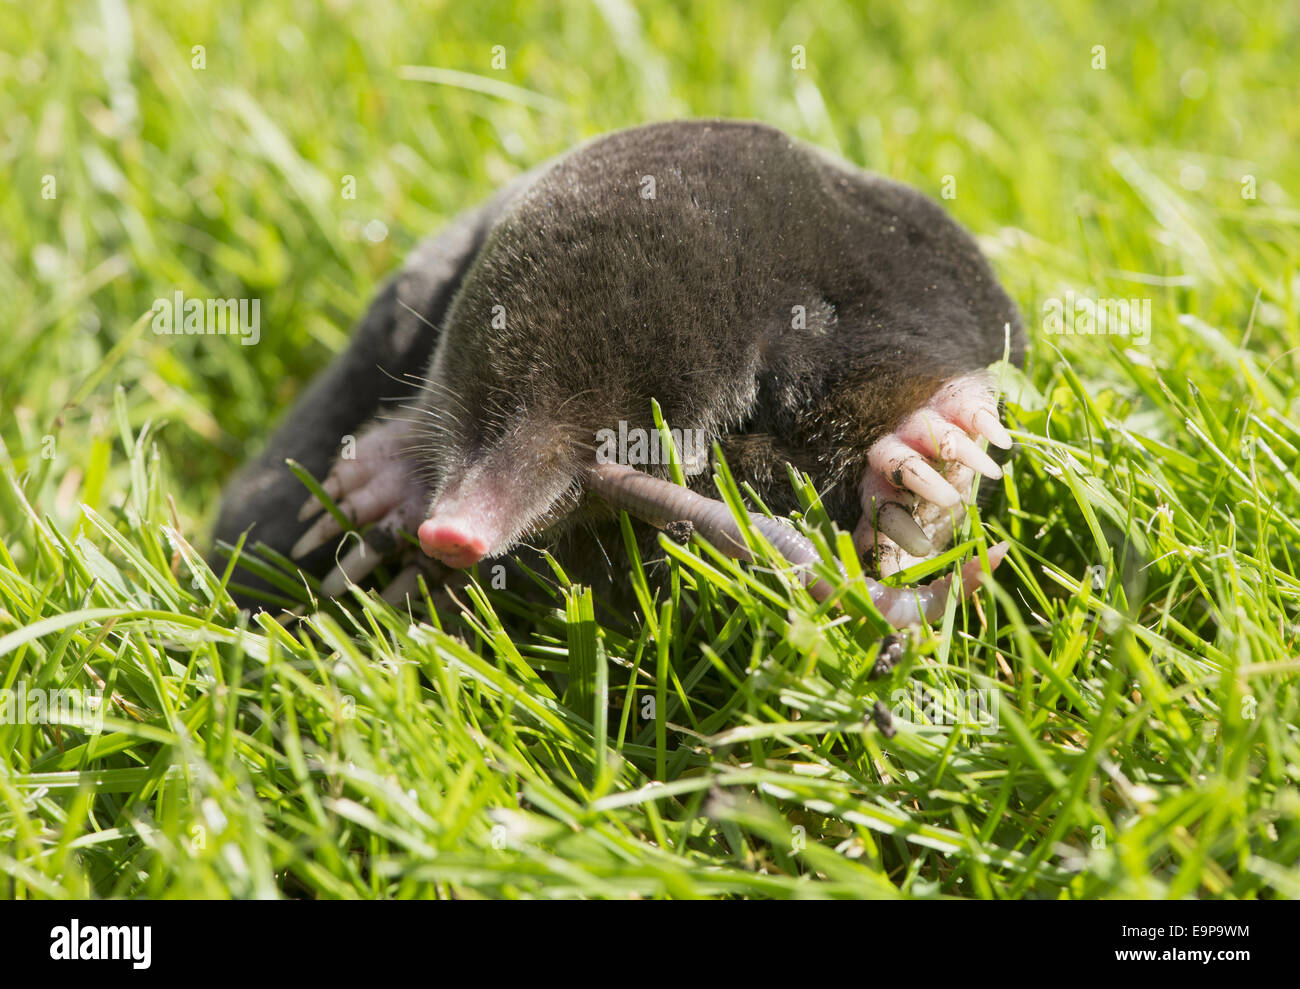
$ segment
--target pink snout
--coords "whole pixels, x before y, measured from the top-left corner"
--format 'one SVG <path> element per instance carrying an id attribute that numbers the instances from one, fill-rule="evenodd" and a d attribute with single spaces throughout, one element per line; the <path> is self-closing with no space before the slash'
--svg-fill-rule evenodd
<path id="1" fill-rule="evenodd" d="M 459 569 L 470 567 L 482 559 L 487 550 L 486 540 L 474 534 L 468 523 L 457 521 L 439 521 L 431 518 L 420 524 L 417 534 L 420 544 L 426 555 L 437 559 L 448 566 Z"/>

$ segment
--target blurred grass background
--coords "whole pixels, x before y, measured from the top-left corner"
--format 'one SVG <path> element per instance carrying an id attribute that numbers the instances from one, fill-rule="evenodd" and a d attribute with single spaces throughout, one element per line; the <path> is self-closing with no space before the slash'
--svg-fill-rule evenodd
<path id="1" fill-rule="evenodd" d="M 1297 806 L 1273 799 L 1300 778 L 1294 689 L 1297 593 L 1296 379 L 1300 370 L 1300 157 L 1300 8 L 1293 4 L 1024 3 L 596 3 L 92 2 L 4 3 L 0 59 L 0 459 L 13 482 L 0 501 L 8 589 L 0 636 L 95 600 L 41 552 L 34 516 L 68 533 L 91 533 L 79 505 L 118 519 L 143 457 L 119 444 L 150 424 L 160 458 L 155 484 L 175 504 L 151 507 L 202 546 L 223 478 L 254 450 L 278 413 L 343 343 L 374 291 L 418 240 L 513 176 L 595 134 L 665 117 L 720 116 L 761 119 L 938 197 L 950 176 L 957 194 L 943 203 L 979 236 L 1031 327 L 1027 386 L 1012 415 L 1027 446 L 1001 523 L 1018 544 L 999 662 L 1033 653 L 1031 681 L 1069 679 L 1081 651 L 1208 720 L 1207 734 L 1178 725 L 1156 762 L 1183 766 L 1145 803 L 1168 812 L 1123 863 L 1072 889 L 1076 895 L 1296 895 Z M 144 887 L 105 862 L 139 852 L 126 833 L 105 840 L 106 861 L 57 875 L 39 852 L 42 821 L 59 848 L 67 805 L 27 806 L 8 789 L 13 846 L 4 859 L 22 892 L 140 892 Z M 189 296 L 261 298 L 262 341 L 154 336 L 138 317 L 177 289 Z M 1153 300 L 1152 342 L 1042 334 L 1042 303 L 1065 292 Z M 894 885 L 961 892 L 1059 895 L 1068 880 L 990 876 L 978 856 L 890 866 L 873 852 L 863 860 Z M 1051 858 L 1108 798 L 1070 791 L 1068 808 L 1022 810 L 1036 863 Z M 1221 672 L 1225 656 L 1267 674 L 1266 721 L 1218 723 L 1223 704 L 1242 699 Z M 220 872 L 190 874 L 155 848 L 178 877 L 151 892 L 269 893 Z M 9 774 L 53 766 L 54 737 L 28 729 L 10 737 Z M 378 884 L 291 867 L 295 880 L 322 895 L 392 894 Z M 915 816 L 969 836 L 968 812 L 921 786 Z M 35 635 L 0 656 L 6 685 L 50 665 Z M 1019 716 L 1040 732 L 1063 702 L 1015 679 Z M 430 878 L 500 894 L 547 886 L 534 876 L 495 883 L 459 873 Z M 733 818 L 720 859 L 753 864 L 740 847 L 770 824 Z M 566 892 L 706 894 L 716 887 L 598 884 Z M 1035 745 L 1017 733 L 992 760 L 1013 773 L 1034 762 Z M 1001 791 L 977 812 L 981 840 L 992 839 L 1010 797 Z M 1135 627 L 1113 647 L 1090 623 L 1101 613 Z M 1205 762 L 1215 767 L 1191 804 L 1175 803 Z M 955 651 L 995 673 L 993 653 L 963 641 Z M 1092 598 L 1088 567 L 1124 570 Z M 1233 810 L 1203 829 L 1191 822 L 1219 803 Z M 1124 732 L 1138 732 L 1149 711 L 1138 698 Z M 357 199 L 340 195 L 344 176 L 356 176 Z M 122 764 L 163 758 L 147 746 Z M 804 46 L 806 68 L 792 68 L 793 46 Z M 1098 710 L 1116 699 L 1097 681 Z M 1068 728 L 1086 745 L 1088 718 Z M 88 748 L 68 768 L 97 765 Z M 105 647 L 86 631 L 86 656 Z"/>

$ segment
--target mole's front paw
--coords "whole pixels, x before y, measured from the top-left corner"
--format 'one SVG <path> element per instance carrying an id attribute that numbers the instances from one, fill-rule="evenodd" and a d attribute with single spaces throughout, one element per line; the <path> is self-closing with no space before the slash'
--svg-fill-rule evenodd
<path id="1" fill-rule="evenodd" d="M 989 375 L 982 372 L 948 380 L 922 407 L 903 420 L 894 431 L 875 442 L 867 453 L 869 465 L 860 484 L 864 514 L 853 536 L 859 555 L 872 554 L 882 574 L 894 573 L 932 555 L 946 546 L 965 514 L 976 472 L 994 480 L 1001 477 L 1003 471 L 973 438 L 980 435 L 999 448 L 1010 449 L 1013 440 L 998 418 L 998 393 Z"/>
<path id="2" fill-rule="evenodd" d="M 338 459 L 321 485 L 344 516 L 358 528 L 369 527 L 321 584 L 322 593 L 331 597 L 341 594 L 347 586 L 369 575 L 381 562 L 400 558 L 410 563 L 385 590 L 384 597 L 397 598 L 415 588 L 415 574 L 426 568 L 412 538 L 425 514 L 429 495 L 419 479 L 413 454 L 418 434 L 407 421 L 393 420 L 370 424 L 356 439 L 351 456 Z M 299 522 L 320 516 L 291 549 L 292 557 L 301 558 L 343 533 L 342 524 L 312 495 L 299 511 Z"/>

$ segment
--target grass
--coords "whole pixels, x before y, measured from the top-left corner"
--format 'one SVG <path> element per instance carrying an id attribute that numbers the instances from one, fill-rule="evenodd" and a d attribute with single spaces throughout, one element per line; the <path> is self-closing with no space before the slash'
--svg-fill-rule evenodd
<path id="1" fill-rule="evenodd" d="M 105 2 L 8 5 L 0 71 L 0 160 L 8 177 L 0 222 L 0 688 L 112 696 L 108 711 L 41 724 L 0 723 L 0 887 L 8 897 L 1292 897 L 1300 894 L 1300 576 L 1300 414 L 1300 234 L 1296 8 L 1152 3 L 858 6 L 847 3 L 632 7 L 629 3 L 397 5 Z M 367 595 L 314 612 L 297 628 L 238 612 L 200 558 L 221 482 L 345 336 L 378 285 L 417 240 L 505 180 L 590 135 L 650 119 L 689 115 L 757 117 L 932 193 L 979 235 L 1031 326 L 1029 367 L 1009 382 L 1008 418 L 1023 448 L 969 546 L 1011 540 L 997 586 L 906 643 L 900 664 L 879 677 L 871 622 L 823 608 L 776 576 L 674 548 L 669 592 L 655 596 L 633 572 L 639 606 L 608 622 L 583 588 L 558 589 L 548 603 L 489 588 L 467 600 L 470 628 L 402 615 Z M 262 299 L 262 342 L 154 335 L 139 317 L 178 288 L 187 295 Z M 1151 340 L 1044 333 L 1044 304 L 1066 294 L 1151 300 Z M 806 45 L 807 68 L 791 69 L 791 46 Z M 895 711 L 889 738 L 876 705 Z"/>

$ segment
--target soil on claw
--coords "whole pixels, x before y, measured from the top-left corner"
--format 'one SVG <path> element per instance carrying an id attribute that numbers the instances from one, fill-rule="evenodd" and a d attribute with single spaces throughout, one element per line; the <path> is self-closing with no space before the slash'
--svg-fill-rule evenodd
<path id="1" fill-rule="evenodd" d="M 939 388 L 928 402 L 872 446 L 861 485 L 863 516 L 854 536 L 859 553 L 874 560 L 881 575 L 895 573 L 934 555 L 949 545 L 965 517 L 977 473 L 994 481 L 1002 477 L 1001 468 L 976 441 L 981 437 L 998 448 L 1009 449 L 1013 441 L 998 417 L 998 393 L 990 377 L 984 372 L 951 380 Z"/>

